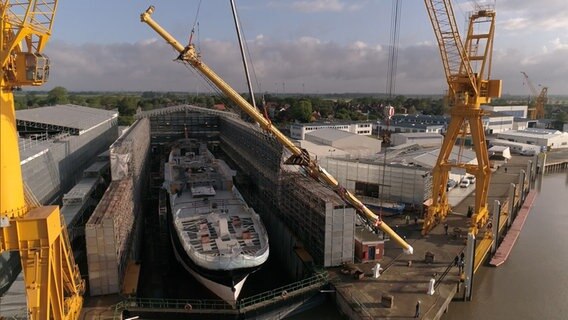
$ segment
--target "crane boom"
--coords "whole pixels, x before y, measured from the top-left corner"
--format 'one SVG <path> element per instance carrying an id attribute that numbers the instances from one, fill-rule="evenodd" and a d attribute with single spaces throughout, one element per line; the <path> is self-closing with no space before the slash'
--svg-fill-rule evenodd
<path id="1" fill-rule="evenodd" d="M 286 164 L 293 164 L 302 166 L 311 177 L 326 184 L 343 199 L 354 207 L 361 214 L 388 235 L 408 254 L 413 254 L 413 248 L 376 215 L 351 193 L 340 185 L 337 180 L 324 169 L 318 165 L 316 161 L 312 159 L 307 151 L 296 146 L 282 133 L 269 122 L 257 109 L 252 106 L 240 95 L 202 61 L 191 43 L 186 48 L 176 40 L 165 30 L 152 19 L 151 15 L 155 8 L 151 6 L 145 12 L 141 14 L 141 21 L 146 23 L 171 45 L 174 49 L 180 53 L 179 59 L 183 60 L 191 65 L 199 71 L 215 84 L 220 90 L 258 123 L 263 129 L 268 131 L 288 150 L 292 153 L 292 156 L 286 160 Z"/>
<path id="2" fill-rule="evenodd" d="M 460 168 L 476 177 L 475 211 L 471 219 L 470 233 L 476 234 L 480 227 L 486 223 L 488 218 L 487 198 L 490 178 L 490 168 L 484 129 L 482 121 L 483 111 L 480 106 L 489 103 L 491 98 L 501 96 L 501 80 L 489 80 L 495 23 L 495 11 L 491 8 L 478 8 L 469 18 L 469 25 L 467 35 L 463 43 L 456 24 L 451 0 L 424 0 L 438 44 L 449 89 L 448 94 L 451 118 L 436 164 L 433 169 L 433 179 L 432 202 L 425 217 L 422 233 L 426 234 L 440 221 L 444 220 L 450 210 L 446 186 L 451 168 Z M 458 136 L 471 135 L 478 164 L 461 163 L 459 159 L 450 161 L 450 156 Z"/>
<path id="3" fill-rule="evenodd" d="M 540 119 L 544 118 L 544 105 L 548 102 L 547 93 L 548 88 L 543 86 L 539 93 L 525 72 L 521 71 L 527 83 L 532 94 L 535 99 L 534 103 L 534 107 L 529 107 L 529 113 L 528 117 L 533 120 Z"/>
<path id="4" fill-rule="evenodd" d="M 42 51 L 50 36 L 58 0 L 49 0 L 11 1 L 7 0 L 0 3 L 0 203 L 0 251 L 19 251 L 25 281 L 28 313 L 29 319 L 78 319 L 83 301 L 84 284 L 74 259 L 63 219 L 57 206 L 37 207 L 31 199 L 26 199 L 21 171 L 14 103 L 13 91 L 25 85 L 38 86 L 46 82 L 49 74 L 49 61 Z"/>

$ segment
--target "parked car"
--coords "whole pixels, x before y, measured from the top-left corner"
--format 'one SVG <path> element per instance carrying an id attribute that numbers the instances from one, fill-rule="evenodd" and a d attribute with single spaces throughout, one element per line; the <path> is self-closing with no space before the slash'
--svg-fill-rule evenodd
<path id="1" fill-rule="evenodd" d="M 460 188 L 467 188 L 470 184 L 470 183 L 469 179 L 464 178 L 460 183 L 460 185 L 459 183 Z"/>
<path id="2" fill-rule="evenodd" d="M 472 175 L 469 175 L 465 177 L 467 178 L 465 179 L 469 180 L 470 184 L 475 184 L 476 178 L 476 177 Z"/>
<path id="3" fill-rule="evenodd" d="M 531 149 L 524 149 L 526 150 L 521 150 L 520 154 L 526 156 L 532 156 L 536 155 L 537 152 L 535 150 Z"/>
<path id="4" fill-rule="evenodd" d="M 454 179 L 449 179 L 447 184 L 447 188 L 450 189 L 457 187 L 458 184 L 457 181 L 453 180 Z"/>

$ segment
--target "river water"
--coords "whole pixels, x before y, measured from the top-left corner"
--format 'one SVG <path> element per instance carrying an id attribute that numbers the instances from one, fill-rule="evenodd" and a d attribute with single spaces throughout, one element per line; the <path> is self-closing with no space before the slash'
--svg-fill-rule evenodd
<path id="1" fill-rule="evenodd" d="M 448 313 L 441 320 L 545 320 L 568 319 L 568 173 L 545 175 L 537 185 L 538 194 L 522 231 L 507 261 L 499 267 L 481 266 L 474 280 L 473 302 L 451 302 Z M 343 319 L 330 301 L 323 305 L 301 314 L 289 318 L 294 320 L 315 319 L 330 320 Z"/>
<path id="2" fill-rule="evenodd" d="M 519 238 L 506 263 L 497 268 L 485 266 L 478 271 L 474 279 L 473 302 L 453 302 L 443 320 L 540 319 L 568 319 L 568 173 L 550 174 L 543 177 L 539 192 Z"/>

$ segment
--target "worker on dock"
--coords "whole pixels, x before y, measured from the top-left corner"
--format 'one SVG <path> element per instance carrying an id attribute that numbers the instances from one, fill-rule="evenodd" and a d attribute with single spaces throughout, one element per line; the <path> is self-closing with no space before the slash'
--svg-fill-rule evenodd
<path id="1" fill-rule="evenodd" d="M 415 308 L 415 313 L 414 318 L 419 318 L 420 316 L 421 302 L 422 301 L 418 300 Z"/>
<path id="2" fill-rule="evenodd" d="M 462 252 L 461 252 L 459 260 L 459 270 L 460 276 L 461 274 L 464 270 L 465 258 L 465 254 Z"/>

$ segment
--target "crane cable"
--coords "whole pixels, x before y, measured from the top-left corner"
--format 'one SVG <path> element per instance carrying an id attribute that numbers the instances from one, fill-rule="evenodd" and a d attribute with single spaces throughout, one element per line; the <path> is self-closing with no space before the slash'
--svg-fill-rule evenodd
<path id="1" fill-rule="evenodd" d="M 191 30 L 189 38 L 188 45 L 191 45 L 193 36 L 194 34 L 196 25 L 199 26 L 198 21 L 198 17 L 200 12 L 200 8 L 202 3 L 202 0 L 200 0 L 198 4 L 197 10 Z"/>
<path id="2" fill-rule="evenodd" d="M 252 77 L 253 77 L 256 84 L 259 89 L 260 92 L 261 90 L 261 86 L 258 80 L 256 73 L 252 56 L 252 55 L 249 48 L 247 39 L 246 38 L 246 34 L 242 31 L 242 36 L 244 39 L 243 43 L 244 47 L 244 49 L 248 55 L 249 58 L 252 71 Z M 272 122 L 268 114 L 268 112 L 266 102 L 263 95 L 262 101 L 263 111 L 262 113 L 264 117 L 268 122 L 269 126 L 271 126 Z M 242 24 L 240 17 L 240 16 L 237 15 L 236 17 L 238 20 L 238 22 L 241 26 Z M 266 130 L 267 133 L 271 130 Z"/>

